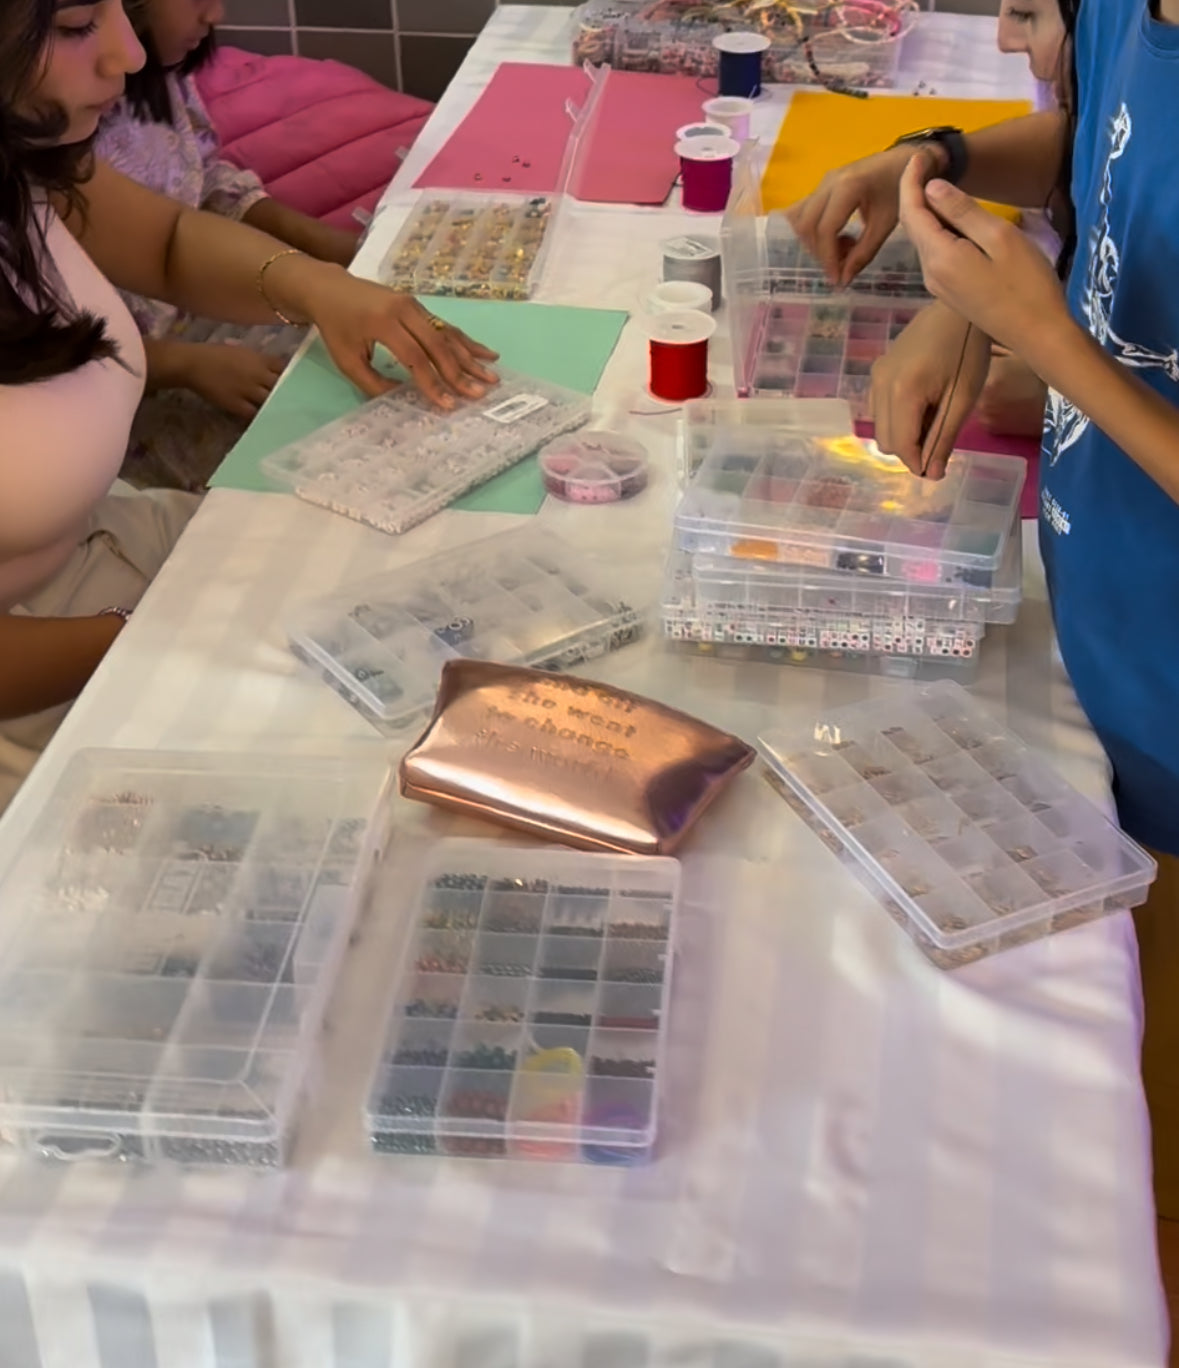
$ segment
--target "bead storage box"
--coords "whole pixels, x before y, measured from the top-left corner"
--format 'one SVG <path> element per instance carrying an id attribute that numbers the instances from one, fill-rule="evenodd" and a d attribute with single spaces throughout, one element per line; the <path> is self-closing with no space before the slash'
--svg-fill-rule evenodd
<path id="1" fill-rule="evenodd" d="M 724 659 L 755 660 L 923 680 L 949 677 L 966 682 L 975 676 L 987 623 L 965 595 L 932 595 L 911 601 L 902 587 L 893 582 L 835 574 L 800 574 L 791 592 L 776 583 L 759 596 L 768 601 L 725 604 L 705 597 L 710 589 L 757 598 L 760 592 L 749 582 L 734 586 L 721 577 L 727 570 L 709 578 L 716 560 L 673 552 L 666 569 L 661 620 L 663 635 L 677 647 Z M 782 600 L 793 597 L 793 607 Z"/>
<path id="2" fill-rule="evenodd" d="M 523 300 L 532 296 L 541 279 L 560 200 L 549 196 L 456 195 L 446 198 L 430 192 L 415 206 L 380 268 L 379 278 L 393 289 L 407 293 L 504 300 Z"/>
<path id="3" fill-rule="evenodd" d="M 773 83 L 816 83 L 804 41 L 823 80 L 855 87 L 890 88 L 895 82 L 901 43 L 917 16 L 913 3 L 843 4 L 808 10 L 781 8 L 776 11 L 741 0 L 709 0 L 689 6 L 675 0 L 590 0 L 576 12 L 572 57 L 575 64 L 610 64 L 613 68 L 715 78 L 718 58 L 712 40 L 723 33 L 755 27 L 772 41 L 762 63 L 763 80 Z"/>
<path id="4" fill-rule="evenodd" d="M 322 1019 L 368 873 L 378 853 L 389 778 L 387 761 L 95 750 L 74 757 L 14 864 L 0 876 L 0 899 L 8 912 L 0 952 L 0 1133 L 27 1153 L 58 1159 L 111 1158 L 184 1164 L 279 1166 L 290 1154 L 302 1095 L 314 1084 Z"/>
<path id="5" fill-rule="evenodd" d="M 825 713 L 803 732 L 773 731 L 757 742 L 772 784 L 833 851 L 846 861 L 935 964 L 948 969 L 1143 902 L 1157 869 L 1152 858 L 956 684 L 944 682 Z"/>
<path id="6" fill-rule="evenodd" d="M 752 148 L 739 157 L 734 174 L 734 189 L 721 227 L 722 259 L 729 298 L 736 392 L 741 396 L 848 400 L 857 419 L 867 417 L 872 365 L 928 301 L 916 252 L 904 237 L 896 233 L 845 291 L 834 291 L 781 214 L 763 214 L 761 193 L 762 155 Z"/>
<path id="7" fill-rule="evenodd" d="M 368 1099 L 365 1117 L 374 1150 L 380 1152 L 635 1165 L 653 1157 L 664 1058 L 680 868 L 674 859 L 589 854 L 554 848 L 512 848 L 473 840 L 438 841 L 419 889 L 381 1056 Z"/>
<path id="8" fill-rule="evenodd" d="M 538 380 L 501 371 L 501 383 L 483 399 L 461 401 L 451 413 L 438 410 L 411 385 L 373 399 L 360 408 L 268 456 L 260 463 L 265 475 L 300 498 L 392 534 L 402 533 L 443 509 L 460 496 L 523 459 L 556 436 L 583 425 L 589 419 L 590 397 Z"/>
<path id="9" fill-rule="evenodd" d="M 636 598 L 634 581 L 626 571 L 580 553 L 537 525 L 501 533 L 464 549 L 461 558 L 450 551 L 359 584 L 303 609 L 287 628 L 292 650 L 379 730 L 388 733 L 418 719 L 433 704 L 443 662 L 462 656 L 557 671 L 574 667 L 637 640 L 646 631 L 651 605 Z"/>
<path id="10" fill-rule="evenodd" d="M 806 440 L 844 438 L 854 435 L 854 423 L 850 406 L 845 400 L 800 400 L 784 398 L 771 401 L 709 398 L 689 402 L 683 406 L 678 423 L 676 457 L 678 482 L 684 488 L 719 442 L 732 442 L 747 429 L 752 429 L 753 439 L 760 451 L 769 441 L 791 438 Z"/>
<path id="11" fill-rule="evenodd" d="M 1026 467 L 1021 458 L 962 452 L 950 458 L 944 479 L 934 482 L 912 475 L 899 461 L 852 437 L 811 439 L 795 432 L 776 433 L 750 426 L 733 430 L 716 427 L 714 444 L 682 497 L 674 519 L 678 546 L 688 552 L 851 572 L 929 584 L 961 585 L 983 590 L 993 585 L 1016 520 Z"/>

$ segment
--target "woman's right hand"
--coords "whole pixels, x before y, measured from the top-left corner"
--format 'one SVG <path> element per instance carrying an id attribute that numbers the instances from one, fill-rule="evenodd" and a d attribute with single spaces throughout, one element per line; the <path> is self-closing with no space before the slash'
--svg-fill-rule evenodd
<path id="1" fill-rule="evenodd" d="M 876 443 L 884 453 L 897 455 L 912 472 L 934 479 L 942 478 L 959 431 L 972 410 L 987 378 L 991 356 L 991 341 L 943 305 L 935 303 L 920 312 L 873 368 L 871 401 Z"/>
<path id="2" fill-rule="evenodd" d="M 822 266 L 832 286 L 846 287 L 873 258 L 899 222 L 899 184 L 907 165 L 916 157 L 923 161 L 923 182 L 945 170 L 940 149 L 935 145 L 916 147 L 904 145 L 872 155 L 826 174 L 811 194 L 788 209 L 785 214 L 802 243 Z M 858 238 L 844 230 L 857 213 L 863 226 Z"/>

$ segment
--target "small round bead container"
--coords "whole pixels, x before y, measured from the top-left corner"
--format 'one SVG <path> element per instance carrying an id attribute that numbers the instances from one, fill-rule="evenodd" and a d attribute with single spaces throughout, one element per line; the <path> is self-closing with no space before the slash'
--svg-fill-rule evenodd
<path id="1" fill-rule="evenodd" d="M 655 1152 L 660 1087 L 666 1065 L 671 969 L 680 873 L 676 860 L 601 855 L 554 849 L 512 849 L 478 841 L 447 839 L 438 842 L 416 890 L 381 1057 L 369 1091 L 365 1120 L 375 1152 L 622 1165 L 647 1162 Z M 463 929 L 440 933 L 439 924 Z"/>
<path id="2" fill-rule="evenodd" d="M 648 486 L 648 463 L 645 448 L 636 440 L 608 432 L 588 430 L 568 435 L 549 444 L 540 455 L 540 470 L 546 491 L 558 499 L 571 503 L 604 504 L 619 502 L 634 497 Z"/>

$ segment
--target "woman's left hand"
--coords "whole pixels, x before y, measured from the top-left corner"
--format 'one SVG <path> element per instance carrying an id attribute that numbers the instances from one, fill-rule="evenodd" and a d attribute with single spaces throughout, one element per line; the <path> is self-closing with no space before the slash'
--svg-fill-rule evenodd
<path id="1" fill-rule="evenodd" d="M 986 334 L 1035 366 L 1039 345 L 1061 327 L 1074 327 L 1060 283 L 1042 252 L 1018 228 L 983 209 L 979 203 L 942 179 L 924 183 L 923 169 L 914 158 L 903 176 L 900 192 L 900 220 L 920 257 L 927 290 Z"/>
<path id="2" fill-rule="evenodd" d="M 313 288 L 301 292 L 300 309 L 318 328 L 328 350 L 341 372 L 370 398 L 394 388 L 397 383 L 376 371 L 372 361 L 375 345 L 382 344 L 410 373 L 414 382 L 427 398 L 442 408 L 454 408 L 456 397 L 481 398 L 499 379 L 487 363 L 497 360 L 497 354 L 423 308 L 414 298 L 351 275 L 337 267 L 317 263 Z M 293 257 L 275 263 L 275 268 L 298 261 L 305 272 L 310 259 Z"/>

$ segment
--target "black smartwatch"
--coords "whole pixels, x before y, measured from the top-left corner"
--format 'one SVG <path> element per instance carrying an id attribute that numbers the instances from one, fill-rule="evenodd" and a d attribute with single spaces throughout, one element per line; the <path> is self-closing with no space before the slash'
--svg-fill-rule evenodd
<path id="1" fill-rule="evenodd" d="M 966 172 L 969 158 L 965 135 L 961 129 L 947 126 L 928 128 L 903 135 L 894 142 L 893 147 L 934 143 L 940 146 L 946 153 L 948 165 L 943 178 L 953 184 L 958 185 Z"/>

